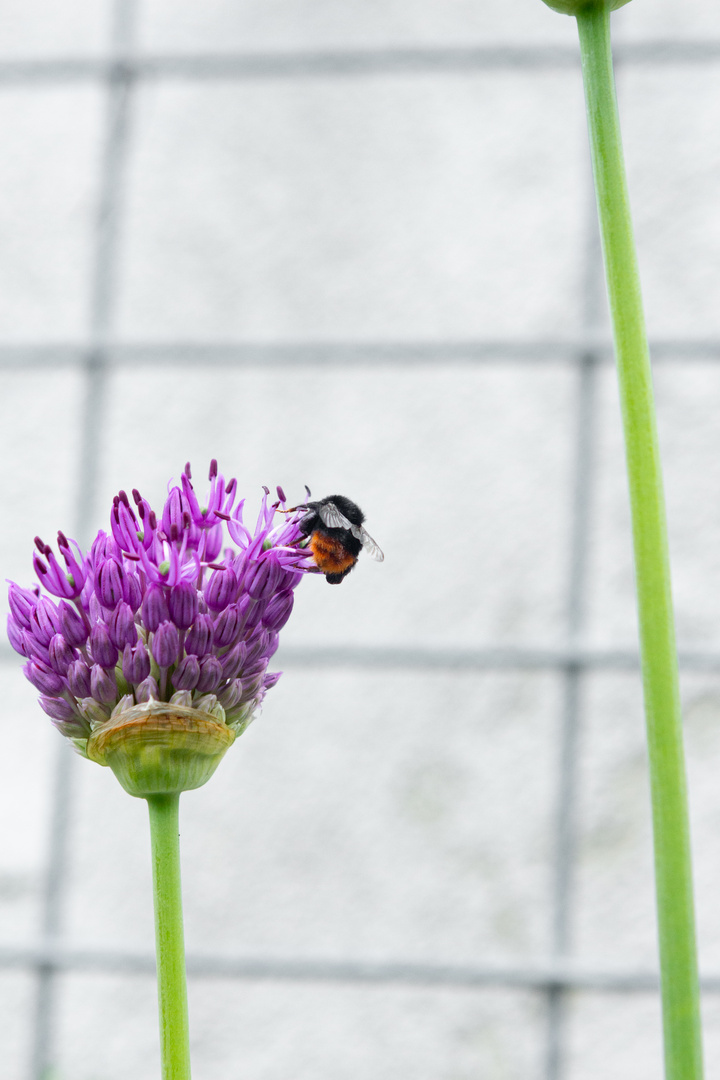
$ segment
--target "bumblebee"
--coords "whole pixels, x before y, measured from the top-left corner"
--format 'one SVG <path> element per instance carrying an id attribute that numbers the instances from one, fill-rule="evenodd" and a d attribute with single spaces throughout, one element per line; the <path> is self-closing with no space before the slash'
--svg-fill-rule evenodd
<path id="1" fill-rule="evenodd" d="M 303 535 L 309 537 L 309 546 L 319 570 L 324 574 L 328 583 L 339 584 L 356 565 L 360 553 L 363 549 L 378 562 L 384 561 L 384 554 L 363 526 L 365 516 L 359 507 L 349 499 L 340 495 L 333 495 L 314 502 L 309 501 L 293 509 L 306 511 L 298 525 Z"/>

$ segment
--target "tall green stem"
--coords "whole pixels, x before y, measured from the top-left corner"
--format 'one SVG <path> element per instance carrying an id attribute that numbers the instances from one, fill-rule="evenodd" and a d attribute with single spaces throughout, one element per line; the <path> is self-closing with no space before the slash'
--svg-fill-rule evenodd
<path id="1" fill-rule="evenodd" d="M 163 1080 L 190 1080 L 189 1034 L 179 853 L 179 794 L 148 796 L 152 854 L 161 1053 Z"/>
<path id="2" fill-rule="evenodd" d="M 652 802 L 666 1072 L 667 1080 L 700 1080 L 703 1070 L 687 798 L 665 512 L 649 356 L 623 158 L 612 65 L 609 11 L 601 1 L 577 15 L 593 167 L 618 371 L 630 493 Z"/>

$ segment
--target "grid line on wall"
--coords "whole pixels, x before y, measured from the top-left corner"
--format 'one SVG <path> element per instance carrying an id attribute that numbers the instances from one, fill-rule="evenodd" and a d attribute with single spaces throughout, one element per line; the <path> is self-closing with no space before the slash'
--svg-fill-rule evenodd
<path id="1" fill-rule="evenodd" d="M 544 993 L 547 1001 L 545 1080 L 563 1080 L 565 1047 L 564 1016 L 566 991 L 576 988 L 620 992 L 657 992 L 657 972 L 574 965 L 568 954 L 571 940 L 577 750 L 580 733 L 582 680 L 589 670 L 637 671 L 639 658 L 633 648 L 599 649 L 582 643 L 585 577 L 593 449 L 593 400 L 597 366 L 612 361 L 612 347 L 597 326 L 601 289 L 596 231 L 589 226 L 585 250 L 585 307 L 583 332 L 574 340 L 239 343 L 200 342 L 118 343 L 112 339 L 118 245 L 121 233 L 125 165 L 132 145 L 132 90 L 145 80 L 364 77 L 380 75 L 465 75 L 482 71 L 580 69 L 576 48 L 556 45 L 346 50 L 287 53 L 264 52 L 221 55 L 138 55 L 133 47 L 136 4 L 116 0 L 109 57 L 0 61 L 0 86 L 102 82 L 106 92 L 106 115 L 90 295 L 89 342 L 0 344 L 0 370 L 81 367 L 85 384 L 75 534 L 86 541 L 97 487 L 97 434 L 102 429 L 108 373 L 112 368 L 211 365 L 232 367 L 393 366 L 411 369 L 443 363 L 567 362 L 577 366 L 575 464 L 572 493 L 572 531 L 566 592 L 567 642 L 547 647 L 488 646 L 476 649 L 342 647 L 282 649 L 283 664 L 376 670 L 481 671 L 551 670 L 562 676 L 561 731 L 555 782 L 555 844 L 551 955 L 539 963 L 451 965 L 414 963 L 307 960 L 188 954 L 188 969 L 193 976 L 458 987 L 513 986 Z M 42 939 L 35 947 L 0 947 L 0 969 L 30 969 L 37 974 L 37 993 L 30 1077 L 42 1080 L 53 1066 L 57 973 L 70 970 L 151 974 L 156 968 L 152 954 L 72 947 L 61 939 L 74 761 L 64 745 L 58 747 L 47 861 L 44 873 Z M 720 61 L 720 41 L 674 41 L 618 44 L 615 57 L 620 65 L 713 64 Z M 653 358 L 670 362 L 720 359 L 720 339 L 654 341 Z M 720 672 L 720 648 L 681 652 L 683 668 Z M 720 994 L 720 973 L 708 973 L 701 980 L 704 991 Z M 13 654 L 3 645 L 0 662 L 9 663 Z"/>
<path id="2" fill-rule="evenodd" d="M 220 53 L 158 54 L 132 52 L 125 30 L 124 42 L 113 49 L 108 57 L 78 56 L 72 57 L 0 60 L 0 84 L 123 81 L 134 79 L 221 79 L 292 78 L 337 76 L 362 77 L 396 75 L 459 74 L 503 70 L 554 70 L 580 67 L 576 46 L 558 44 L 422 47 L 273 51 L 244 51 Z M 720 61 L 720 41 L 667 39 L 648 42 L 618 42 L 613 46 L 616 65 L 650 66 L 714 64 Z"/>

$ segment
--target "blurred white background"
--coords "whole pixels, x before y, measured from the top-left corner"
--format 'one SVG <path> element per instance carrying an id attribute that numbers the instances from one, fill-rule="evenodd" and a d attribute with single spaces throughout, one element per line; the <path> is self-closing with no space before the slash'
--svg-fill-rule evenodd
<path id="1" fill-rule="evenodd" d="M 199 479 L 213 456 L 252 502 L 279 482 L 292 499 L 341 491 L 360 503 L 387 559 L 381 567 L 365 558 L 339 590 L 316 578 L 303 582 L 277 661 L 286 674 L 210 784 L 181 802 L 194 1075 L 199 1079 L 412 1080 L 656 1080 L 661 1067 L 650 824 L 622 443 L 597 254 L 575 26 L 537 0 L 348 0 L 142 0 L 114 5 L 93 0 L 0 0 L 0 412 L 3 576 L 29 585 L 33 536 L 52 540 L 58 528 L 85 541 L 106 523 L 115 491 L 137 487 L 156 505 L 189 458 Z M 708 1073 L 720 1070 L 720 425 L 720 12 L 712 0 L 636 0 L 613 17 L 623 124 L 651 338 L 667 488 L 690 776 Z M 5 708 L 0 776 L 0 1068 L 4 1080 L 155 1080 L 159 1070 L 146 806 L 124 794 L 108 771 L 76 758 L 53 730 L 6 644 L 0 665 Z"/>

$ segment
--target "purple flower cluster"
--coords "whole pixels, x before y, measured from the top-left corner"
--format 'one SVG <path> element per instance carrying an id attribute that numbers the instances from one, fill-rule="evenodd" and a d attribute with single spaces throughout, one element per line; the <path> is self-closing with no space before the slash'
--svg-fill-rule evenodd
<path id="1" fill-rule="evenodd" d="M 131 501 L 123 490 L 113 500 L 109 533 L 99 532 L 87 556 L 61 532 L 56 543 L 64 568 L 51 548 L 36 537 L 35 569 L 44 590 L 9 584 L 8 636 L 14 649 L 26 658 L 24 674 L 41 693 L 40 704 L 58 729 L 82 751 L 94 728 L 129 707 L 152 700 L 167 701 L 209 712 L 239 733 L 248 725 L 279 673 L 267 673 L 268 662 L 277 649 L 279 633 L 292 612 L 295 586 L 313 565 L 298 525 L 301 514 L 277 516 L 276 509 L 286 510 L 285 495 L 278 487 L 278 501 L 270 503 L 267 487 L 254 529 L 243 523 L 244 499 L 236 503 L 237 481 L 226 482 L 212 461 L 206 506 L 200 506 L 187 464 L 179 486 L 170 487 L 160 520 L 136 489 Z"/>

